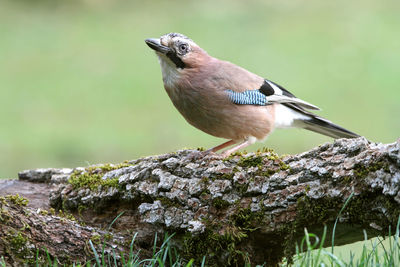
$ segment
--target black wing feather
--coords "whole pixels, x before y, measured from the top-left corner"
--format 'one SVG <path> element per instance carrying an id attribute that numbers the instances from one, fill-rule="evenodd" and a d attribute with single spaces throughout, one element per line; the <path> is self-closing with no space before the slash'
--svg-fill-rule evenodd
<path id="1" fill-rule="evenodd" d="M 297 121 L 302 124 L 302 128 L 322 134 L 335 138 L 356 138 L 361 136 L 329 121 L 312 113 L 307 111 L 295 104 L 291 103 L 283 103 L 282 105 L 286 106 L 308 117 L 309 118 L 305 120 L 301 120 Z"/>

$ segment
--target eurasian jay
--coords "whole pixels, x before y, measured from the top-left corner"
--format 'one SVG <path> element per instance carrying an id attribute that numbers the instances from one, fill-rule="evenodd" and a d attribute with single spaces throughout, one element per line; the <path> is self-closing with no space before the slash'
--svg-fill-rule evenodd
<path id="1" fill-rule="evenodd" d="M 307 110 L 320 110 L 316 106 L 298 98 L 278 84 L 263 78 L 229 62 L 220 60 L 209 55 L 188 37 L 178 33 L 169 33 L 157 39 L 145 39 L 146 44 L 155 51 L 160 63 L 165 90 L 176 108 L 191 125 L 213 136 L 229 139 L 230 140 L 205 152 L 214 152 L 236 144 L 221 155 L 225 156 L 265 138 L 276 128 L 299 127 L 335 138 L 354 138 L 360 136 L 310 112 Z"/>

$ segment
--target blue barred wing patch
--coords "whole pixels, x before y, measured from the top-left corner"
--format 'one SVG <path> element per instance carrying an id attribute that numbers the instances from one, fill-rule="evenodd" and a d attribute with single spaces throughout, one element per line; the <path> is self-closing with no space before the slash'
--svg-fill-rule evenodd
<path id="1" fill-rule="evenodd" d="M 268 102 L 266 96 L 258 90 L 249 90 L 242 92 L 235 92 L 231 90 L 225 90 L 228 94 L 229 98 L 233 103 L 241 105 L 258 105 L 263 106 L 267 105 Z"/>

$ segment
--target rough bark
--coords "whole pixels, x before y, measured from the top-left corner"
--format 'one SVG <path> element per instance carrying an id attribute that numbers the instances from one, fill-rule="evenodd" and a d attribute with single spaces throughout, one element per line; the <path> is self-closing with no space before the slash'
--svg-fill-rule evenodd
<path id="1" fill-rule="evenodd" d="M 391 144 L 373 144 L 363 138 L 353 139 L 342 139 L 322 145 L 304 153 L 280 158 L 271 151 L 234 155 L 225 160 L 213 155 L 202 157 L 195 151 L 186 150 L 158 156 L 144 158 L 117 165 L 102 165 L 72 169 L 43 169 L 24 171 L 19 174 L 21 180 L 44 183 L 51 187 L 49 201 L 51 207 L 74 214 L 78 220 L 92 227 L 97 232 L 106 228 L 117 215 L 124 212 L 113 225 L 113 237 L 120 235 L 121 244 L 129 243 L 133 233 L 138 232 L 138 247 L 151 248 L 155 233 L 176 233 L 173 241 L 183 257 L 199 260 L 206 254 L 208 264 L 239 265 L 246 261 L 256 264 L 276 265 L 284 256 L 291 256 L 296 240 L 303 235 L 305 226 L 309 232 L 318 233 L 324 225 L 331 227 L 344 203 L 350 195 L 354 194 L 340 218 L 335 240 L 335 244 L 344 244 L 362 239 L 362 229 L 366 229 L 370 236 L 387 233 L 389 226 L 394 229 L 400 213 L 400 140 Z M 1 216 L 5 207 L 22 221 L 10 220 L 6 222 L 7 228 L 0 230 L 0 254 L 6 254 L 10 263 L 19 262 L 14 252 L 7 248 L 10 229 L 20 229 L 24 223 L 30 227 L 29 235 L 23 230 L 29 241 L 36 249 L 45 243 L 52 257 L 56 257 L 62 262 L 69 259 L 63 255 L 71 255 L 82 262 L 88 259 L 88 251 L 82 248 L 84 243 L 91 238 L 90 231 L 74 222 L 51 215 L 37 214 L 31 207 L 23 207 L 4 201 Z M 2 189 L 0 184 L 0 194 L 11 191 L 12 185 Z M 46 221 L 52 219 L 51 228 L 46 228 Z M 57 253 L 61 246 L 63 253 Z M 45 236 L 41 232 L 52 233 Z"/>
<path id="2" fill-rule="evenodd" d="M 71 214 L 60 213 L 56 216 L 54 212 L 27 207 L 27 199 L 23 198 L 18 195 L 8 195 L 0 198 L 0 255 L 3 256 L 6 263 L 13 266 L 22 266 L 20 265 L 32 266 L 37 264 L 42 265 L 48 265 L 49 261 L 60 264 L 65 264 L 80 263 L 84 265 L 88 260 L 94 262 L 94 253 L 89 241 L 91 241 L 97 252 L 101 252 L 104 244 L 106 253 L 118 252 L 126 250 L 126 237 L 115 234 L 112 235 L 101 229 L 83 225 L 76 222 Z"/>

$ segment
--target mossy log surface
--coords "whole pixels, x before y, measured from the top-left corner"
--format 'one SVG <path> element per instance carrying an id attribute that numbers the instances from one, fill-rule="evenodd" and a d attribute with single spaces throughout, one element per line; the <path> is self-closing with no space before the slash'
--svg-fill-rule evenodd
<path id="1" fill-rule="evenodd" d="M 7 265 L 16 266 L 48 266 L 49 260 L 53 262 L 57 261 L 64 264 L 80 263 L 84 265 L 87 261 L 94 258 L 94 253 L 91 247 L 90 240 L 97 251 L 102 251 L 103 240 L 106 240 L 104 249 L 110 254 L 113 249 L 117 253 L 126 250 L 125 237 L 116 234 L 112 235 L 101 229 L 83 225 L 77 222 L 71 214 L 61 212 L 56 215 L 53 210 L 48 211 L 40 209 L 36 209 L 27 206 L 29 200 L 18 195 L 0 196 L 0 253 Z"/>
<path id="2" fill-rule="evenodd" d="M 42 169 L 22 171 L 19 175 L 20 180 L 46 184 L 49 194 L 47 201 L 54 210 L 62 212 L 63 217 L 37 212 L 37 206 L 32 207 L 20 205 L 4 198 L 0 204 L 0 252 L 8 263 L 13 264 L 29 261 L 33 254 L 20 254 L 21 249 L 33 251 L 44 248 L 62 263 L 74 260 L 86 261 L 91 254 L 87 248 L 88 240 L 93 239 L 93 233 L 97 233 L 102 241 L 107 234 L 110 246 L 117 244 L 122 251 L 130 242 L 134 232 L 138 232 L 135 249 L 151 249 L 155 234 L 175 233 L 174 244 L 185 259 L 195 258 L 198 263 L 205 254 L 209 265 L 241 265 L 245 262 L 270 266 L 277 265 L 284 256 L 290 257 L 294 250 L 294 245 L 304 233 L 304 228 L 318 234 L 325 224 L 330 230 L 348 196 L 354 194 L 340 218 L 334 244 L 346 244 L 363 238 L 362 229 L 366 230 L 370 236 L 387 234 L 389 226 L 394 229 L 400 213 L 400 140 L 391 144 L 374 144 L 363 138 L 353 139 L 341 139 L 322 145 L 302 154 L 280 157 L 268 150 L 255 153 L 236 154 L 223 160 L 216 155 L 201 156 L 197 151 L 185 150 L 163 155 L 144 158 L 115 165 L 110 164 L 71 169 Z M 16 248 L 10 245 L 12 233 L 20 234 L 21 245 Z M 0 195 L 16 191 L 17 184 L 3 189 L 0 183 Z M 105 231 L 120 212 L 124 212 L 112 225 L 111 234 Z M 66 214 L 72 214 L 78 222 L 71 221 Z"/>

